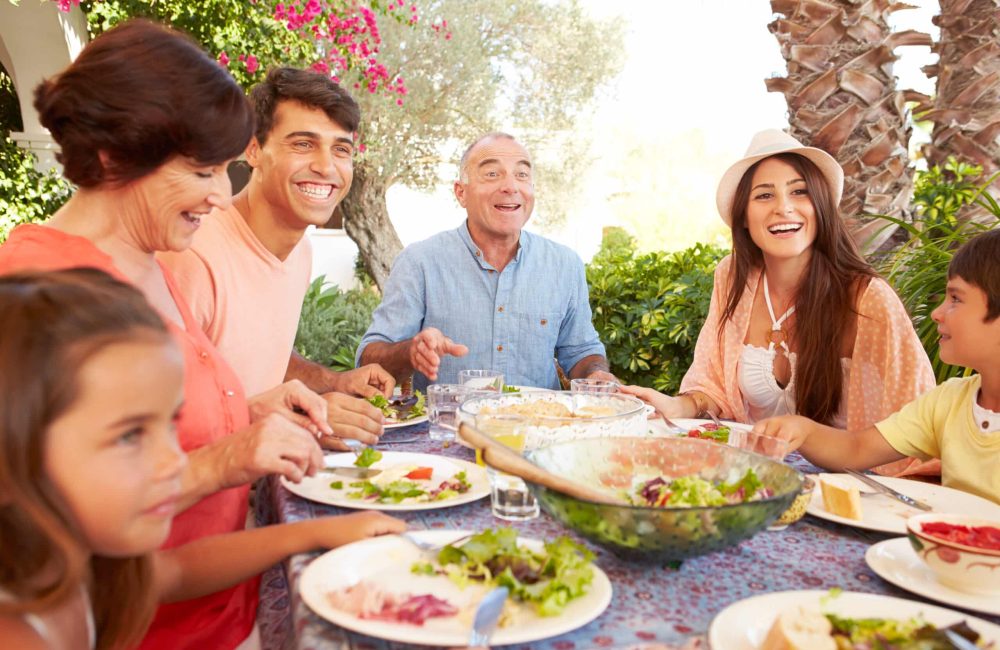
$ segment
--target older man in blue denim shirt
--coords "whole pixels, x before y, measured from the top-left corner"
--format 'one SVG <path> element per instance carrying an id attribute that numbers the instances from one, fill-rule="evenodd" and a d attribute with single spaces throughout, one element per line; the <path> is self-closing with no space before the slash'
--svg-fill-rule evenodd
<path id="1" fill-rule="evenodd" d="M 583 265 L 578 256 L 566 247 L 522 230 L 532 211 L 534 199 L 531 161 L 526 151 L 511 135 L 495 133 L 476 140 L 463 155 L 460 180 L 454 184 L 455 195 L 469 216 L 463 225 L 406 248 L 397 258 L 372 324 L 357 348 L 358 364 L 378 363 L 401 381 L 415 371 L 414 386 L 422 389 L 430 382 L 454 383 L 461 368 L 486 368 L 501 371 L 509 384 L 559 388 L 553 356 L 572 377 L 615 378 L 609 373 L 604 349 L 593 326 Z"/>

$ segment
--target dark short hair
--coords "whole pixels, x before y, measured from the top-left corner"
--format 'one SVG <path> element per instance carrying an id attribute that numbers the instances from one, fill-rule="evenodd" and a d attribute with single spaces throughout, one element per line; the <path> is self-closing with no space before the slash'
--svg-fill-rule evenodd
<path id="1" fill-rule="evenodd" d="M 44 81 L 36 88 L 34 104 L 42 122 L 62 149 L 57 158 L 62 163 L 65 177 L 80 187 L 91 187 L 106 182 L 127 182 L 147 175 L 178 154 L 207 165 L 215 165 L 240 155 L 253 133 L 253 114 L 241 88 L 226 71 L 185 34 L 141 18 L 125 22 L 99 36 L 84 48 L 77 59 L 58 76 Z M 103 165 L 98 154 L 102 152 L 108 157 Z"/>
<path id="2" fill-rule="evenodd" d="M 300 103 L 310 108 L 320 109 L 334 122 L 350 132 L 356 132 L 360 122 L 360 109 L 356 101 L 345 90 L 326 75 L 313 70 L 306 70 L 289 67 L 278 67 L 269 70 L 265 80 L 251 89 L 249 95 L 256 114 L 256 137 L 259 143 L 264 144 L 273 127 L 275 113 L 280 102 L 288 100 Z"/>
<path id="3" fill-rule="evenodd" d="M 948 270 L 948 278 L 958 277 L 985 292 L 987 300 L 987 310 L 986 321 L 991 321 L 1000 316 L 1000 229 L 993 229 L 974 236 L 958 249 L 950 262 Z"/>

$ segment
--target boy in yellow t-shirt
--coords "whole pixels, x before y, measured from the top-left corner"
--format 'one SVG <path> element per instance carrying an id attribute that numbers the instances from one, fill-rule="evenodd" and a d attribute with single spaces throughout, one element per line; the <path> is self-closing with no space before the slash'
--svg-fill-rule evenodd
<path id="1" fill-rule="evenodd" d="M 1000 229 L 975 236 L 956 252 L 949 266 L 945 301 L 931 313 L 940 334 L 940 358 L 947 363 L 964 366 L 979 371 L 977 375 L 949 380 L 926 393 L 886 419 L 867 429 L 849 432 L 822 425 L 801 416 L 785 416 L 759 421 L 754 428 L 756 432 L 789 440 L 812 463 L 828 469 L 865 469 L 909 456 L 942 459 L 942 483 L 1000 503 Z"/>

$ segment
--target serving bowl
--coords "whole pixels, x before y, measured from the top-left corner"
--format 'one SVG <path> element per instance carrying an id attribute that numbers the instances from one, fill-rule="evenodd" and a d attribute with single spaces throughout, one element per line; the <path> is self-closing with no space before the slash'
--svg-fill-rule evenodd
<path id="1" fill-rule="evenodd" d="M 562 441 L 591 438 L 605 438 L 642 435 L 648 428 L 645 404 L 633 396 L 616 393 L 575 393 L 567 391 L 538 391 L 474 397 L 463 402 L 457 413 L 458 424 L 465 423 L 488 432 L 491 427 L 483 418 L 500 415 L 509 426 L 515 426 L 524 437 L 526 450 Z"/>
<path id="2" fill-rule="evenodd" d="M 630 488 L 637 473 L 652 473 L 674 478 L 693 475 L 711 481 L 737 481 L 752 467 L 764 486 L 772 489 L 772 496 L 760 500 L 717 506 L 695 507 L 661 507 L 599 503 L 573 497 L 528 481 L 528 485 L 546 512 L 583 536 L 625 558 L 646 561 L 677 561 L 727 548 L 757 533 L 786 511 L 802 489 L 803 476 L 791 467 L 744 450 L 703 440 L 680 438 L 616 437 L 581 439 L 556 443 L 526 452 L 526 458 L 552 473 L 616 494 L 622 494 Z"/>
<path id="3" fill-rule="evenodd" d="M 970 527 L 990 527 L 1000 530 L 1000 521 L 983 519 L 965 515 L 927 513 L 910 517 L 907 521 L 908 538 L 916 554 L 931 570 L 941 583 L 960 591 L 985 595 L 1000 594 L 1000 548 L 990 549 L 954 542 L 924 531 L 924 524 L 939 523 Z"/>

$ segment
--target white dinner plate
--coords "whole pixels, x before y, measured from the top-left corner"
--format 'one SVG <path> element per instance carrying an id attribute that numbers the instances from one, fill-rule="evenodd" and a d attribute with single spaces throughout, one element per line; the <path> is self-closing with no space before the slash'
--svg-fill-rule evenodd
<path id="1" fill-rule="evenodd" d="M 932 571 L 916 554 L 907 537 L 886 540 L 869 547 L 864 557 L 871 570 L 888 582 L 918 595 L 947 604 L 1000 617 L 1000 599 L 995 595 L 980 595 L 957 590 L 939 582 Z"/>
<path id="2" fill-rule="evenodd" d="M 445 576 L 414 575 L 409 569 L 416 562 L 426 562 L 428 558 L 411 543 L 398 536 L 383 536 L 349 544 L 320 556 L 303 571 L 299 584 L 300 595 L 305 603 L 321 617 L 344 628 L 378 638 L 411 644 L 442 646 L 466 646 L 475 607 L 487 590 L 475 584 L 463 590 Z M 455 605 L 461 611 L 455 616 L 429 619 L 421 626 L 361 618 L 332 606 L 327 597 L 330 592 L 353 585 L 364 579 L 384 588 L 392 593 L 418 595 L 430 593 Z M 536 641 L 568 632 L 588 623 L 600 615 L 610 603 L 612 588 L 608 577 L 595 564 L 593 580 L 587 593 L 569 602 L 560 616 L 540 617 L 526 607 L 512 624 L 497 629 L 491 640 L 492 646 Z M 413 532 L 415 536 L 430 542 L 444 543 L 458 538 L 473 531 L 443 530 Z M 541 549 L 542 541 L 519 538 L 519 544 Z"/>
<path id="3" fill-rule="evenodd" d="M 859 528 L 900 535 L 906 535 L 906 521 L 909 517 L 923 512 L 886 495 L 877 494 L 874 489 L 846 474 L 834 474 L 839 481 L 854 482 L 861 492 L 862 520 L 856 520 L 838 516 L 824 509 L 820 485 L 818 479 L 806 511 L 813 516 Z M 986 519 L 1000 519 L 1000 505 L 975 495 L 951 488 L 909 479 L 876 476 L 872 478 L 903 494 L 927 503 L 937 513 L 964 514 Z"/>
<path id="4" fill-rule="evenodd" d="M 397 422 L 386 420 L 383 428 L 387 430 L 401 428 L 423 423 L 428 421 L 428 416 L 425 414 L 408 420 Z"/>
<path id="5" fill-rule="evenodd" d="M 1000 643 L 1000 626 L 959 612 L 914 601 L 874 594 L 855 592 L 844 592 L 832 598 L 828 591 L 811 591 L 790 591 L 771 593 L 738 601 L 724 609 L 713 619 L 709 631 L 709 645 L 714 650 L 755 650 L 760 647 L 776 617 L 783 611 L 803 606 L 807 608 L 851 618 L 881 618 L 908 619 L 918 616 L 937 627 L 946 626 L 964 620 L 987 642 Z"/>
<path id="6" fill-rule="evenodd" d="M 655 414 L 655 409 L 654 413 L 649 422 L 649 426 L 650 432 L 660 435 L 686 435 L 687 431 L 700 427 L 707 424 L 713 424 L 713 420 L 707 419 L 683 418 L 670 419 L 678 426 L 685 430 L 685 434 L 679 434 L 668 428 L 661 418 Z M 749 425 L 727 420 L 721 420 L 722 424 L 734 429 L 742 429 L 749 430 L 753 427 Z"/>
<path id="7" fill-rule="evenodd" d="M 430 454 L 404 452 L 384 451 L 382 458 L 370 467 L 385 470 L 398 465 L 409 465 L 433 468 L 432 483 L 436 484 L 464 470 L 471 488 L 466 492 L 448 500 L 404 503 L 381 503 L 347 497 L 347 493 L 357 491 L 348 484 L 359 479 L 328 472 L 321 472 L 314 476 L 304 478 L 298 485 L 282 477 L 281 482 L 286 489 L 299 496 L 313 501 L 345 508 L 390 511 L 408 511 L 425 510 L 455 506 L 475 501 L 489 495 L 490 487 L 485 469 L 467 461 Z M 325 459 L 325 467 L 353 467 L 356 456 L 352 452 L 327 455 Z M 330 483 L 340 480 L 345 486 L 341 489 L 332 488 Z"/>

